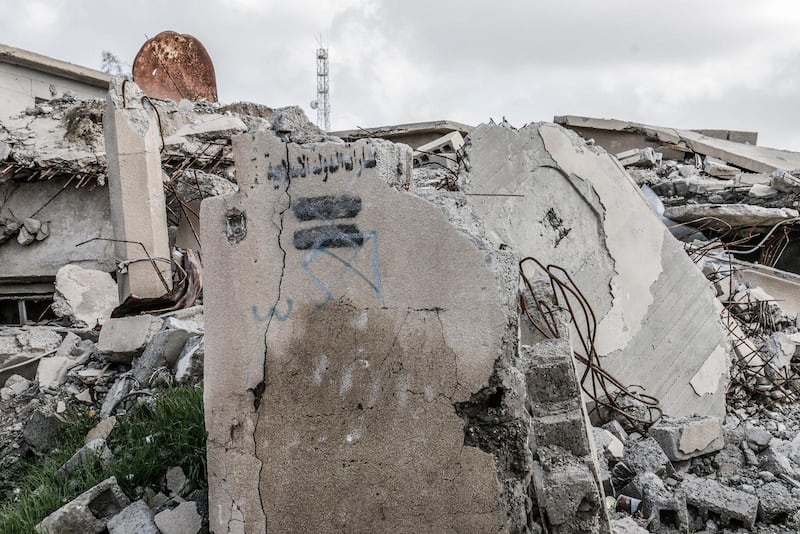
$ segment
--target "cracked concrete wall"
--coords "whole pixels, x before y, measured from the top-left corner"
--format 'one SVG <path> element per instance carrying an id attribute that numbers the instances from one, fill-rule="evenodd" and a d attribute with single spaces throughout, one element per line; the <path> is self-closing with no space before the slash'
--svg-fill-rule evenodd
<path id="1" fill-rule="evenodd" d="M 0 120 L 4 120 L 11 116 L 21 112 L 38 101 L 51 99 L 70 91 L 82 98 L 104 98 L 107 91 L 105 89 L 26 67 L 5 63 L 0 63 L 0 89 L 4 97 L 0 99 Z"/>
<path id="2" fill-rule="evenodd" d="M 478 247 L 478 239 L 450 225 L 442 208 L 402 190 L 410 180 L 411 152 L 406 146 L 372 140 L 348 144 L 323 144 L 310 148 L 283 143 L 270 132 L 254 132 L 233 138 L 240 193 L 202 201 L 201 234 L 204 248 L 206 324 L 205 407 L 208 441 L 210 516 L 212 532 L 525 532 L 529 522 L 527 427 L 524 410 L 524 379 L 520 373 L 496 371 L 516 358 L 516 283 L 507 283 L 517 262 Z M 499 399 L 517 433 L 513 451 L 492 452 L 470 418 L 488 410 L 487 399 Z"/>
<path id="3" fill-rule="evenodd" d="M 532 255 L 544 263 L 564 266 L 585 294 L 599 320 L 596 347 L 606 369 L 626 383 L 645 385 L 648 394 L 658 398 L 666 412 L 675 415 L 724 415 L 728 346 L 710 288 L 703 276 L 655 216 L 626 172 L 602 149 L 588 145 L 579 136 L 554 124 L 531 124 L 519 130 L 504 126 L 480 125 L 470 136 L 467 152 L 469 172 L 465 180 L 474 210 L 484 220 L 488 237 L 518 251 L 521 256 Z"/>

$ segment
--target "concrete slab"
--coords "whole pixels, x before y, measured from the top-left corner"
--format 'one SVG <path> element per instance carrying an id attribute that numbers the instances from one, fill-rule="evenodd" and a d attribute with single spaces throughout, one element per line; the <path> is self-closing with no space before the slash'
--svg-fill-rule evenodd
<path id="1" fill-rule="evenodd" d="M 771 173 L 776 170 L 780 169 L 789 171 L 800 167 L 800 153 L 757 146 L 746 142 L 736 142 L 735 139 L 752 140 L 748 135 L 726 135 L 727 139 L 714 138 L 696 131 L 654 126 L 619 120 L 569 116 L 555 117 L 555 122 L 578 131 L 585 130 L 606 133 L 610 132 L 620 134 L 629 142 L 630 134 L 641 134 L 644 140 L 652 140 L 660 147 L 696 153 L 712 157 L 745 170 L 758 173 Z M 616 152 L 622 151 L 625 145 L 615 142 L 606 149 Z M 643 144 L 635 144 L 629 148 L 648 146 Z M 712 129 L 705 133 L 715 133 Z"/>
<path id="2" fill-rule="evenodd" d="M 314 150 L 283 144 L 269 132 L 258 132 L 233 139 L 240 193 L 204 200 L 201 211 L 206 313 L 205 404 L 208 446 L 210 529 L 216 532 L 263 532 L 267 523 L 274 532 L 510 532 L 526 521 L 526 472 L 513 474 L 504 465 L 530 463 L 525 432 L 509 448 L 516 456 L 507 462 L 468 442 L 466 432 L 479 432 L 456 414 L 488 409 L 486 404 L 512 395 L 491 382 L 497 360 L 516 355 L 516 260 L 504 263 L 510 284 L 502 285 L 490 267 L 493 254 L 478 248 L 475 239 L 451 225 L 439 207 L 395 188 L 410 181 L 411 153 L 407 147 L 378 141 L 318 145 Z M 528 425 L 515 419 L 525 412 L 521 405 L 509 419 L 522 430 Z M 512 497 L 505 494 L 503 487 L 521 487 Z M 517 375 L 519 397 L 525 396 L 521 376 Z"/>
<path id="3" fill-rule="evenodd" d="M 467 152 L 470 170 L 466 178 L 470 202 L 485 224 L 489 239 L 518 251 L 521 256 L 534 256 L 545 264 L 561 265 L 571 275 L 592 306 L 598 322 L 596 345 L 603 366 L 624 383 L 644 385 L 647 393 L 659 399 L 666 413 L 678 416 L 695 414 L 724 416 L 727 379 L 727 340 L 709 283 L 651 211 L 637 186 L 615 159 L 600 148 L 589 146 L 577 135 L 553 124 L 533 124 L 519 130 L 497 125 L 481 125 L 468 137 Z"/>

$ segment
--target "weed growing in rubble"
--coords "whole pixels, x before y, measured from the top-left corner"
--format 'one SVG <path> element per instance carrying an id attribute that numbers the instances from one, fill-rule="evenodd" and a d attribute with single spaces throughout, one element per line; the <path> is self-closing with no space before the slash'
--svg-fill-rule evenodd
<path id="1" fill-rule="evenodd" d="M 157 397 L 153 408 L 143 404 L 133 415 L 126 425 L 115 429 L 108 440 L 108 446 L 114 455 L 114 462 L 117 468 L 114 472 L 121 487 L 131 496 L 136 487 L 144 487 L 157 483 L 170 467 L 180 466 L 196 488 L 207 488 L 205 447 L 206 443 L 202 389 L 187 386 L 167 390 L 166 394 Z"/>
<path id="2" fill-rule="evenodd" d="M 114 455 L 112 461 L 105 467 L 98 460 L 73 473 L 64 482 L 59 482 L 56 475 L 59 468 L 82 446 L 85 435 L 98 420 L 84 415 L 75 416 L 63 431 L 57 444 L 51 451 L 41 457 L 22 460 L 0 475 L 0 534 L 20 534 L 34 531 L 34 526 L 52 512 L 106 478 L 114 475 L 122 488 L 131 498 L 137 498 L 136 489 L 157 485 L 170 467 L 180 466 L 195 488 L 207 488 L 205 445 L 206 436 L 202 400 L 202 388 L 180 387 L 158 393 L 153 404 L 142 404 L 126 417 L 120 418 L 106 443 Z"/>

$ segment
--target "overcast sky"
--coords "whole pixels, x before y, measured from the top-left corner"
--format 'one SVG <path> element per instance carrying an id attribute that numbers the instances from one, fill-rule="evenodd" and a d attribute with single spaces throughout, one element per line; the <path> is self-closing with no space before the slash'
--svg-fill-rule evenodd
<path id="1" fill-rule="evenodd" d="M 215 65 L 221 102 L 249 100 L 275 107 L 297 103 L 315 121 L 309 102 L 315 98 L 315 51 L 319 34 L 330 49 L 330 75 L 333 130 L 442 119 L 474 124 L 504 117 L 516 126 L 568 114 L 622 119 L 673 127 L 757 130 L 761 145 L 800 150 L 800 3 L 796 0 L 672 0 L 668 2 L 637 0 L 493 0 L 394 0 L 179 0 L 175 1 L 51 0 L 0 0 L 0 42 L 99 69 L 102 51 L 108 49 L 130 64 L 146 38 L 166 29 L 191 34 L 203 41 Z"/>

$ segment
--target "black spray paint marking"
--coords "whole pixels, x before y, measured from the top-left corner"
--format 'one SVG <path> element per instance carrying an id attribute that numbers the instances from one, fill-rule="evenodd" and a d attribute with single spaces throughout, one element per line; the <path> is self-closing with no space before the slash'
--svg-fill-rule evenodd
<path id="1" fill-rule="evenodd" d="M 307 221 L 316 219 L 327 220 L 338 218 L 353 218 L 361 211 L 362 205 L 361 198 L 347 195 L 335 196 L 301 197 L 293 203 L 292 210 L 299 221 Z"/>
<path id="2" fill-rule="evenodd" d="M 355 225 L 327 225 L 294 231 L 293 244 L 296 249 L 301 250 L 325 248 L 341 248 L 345 247 L 360 248 L 364 242 L 364 236 Z"/>

